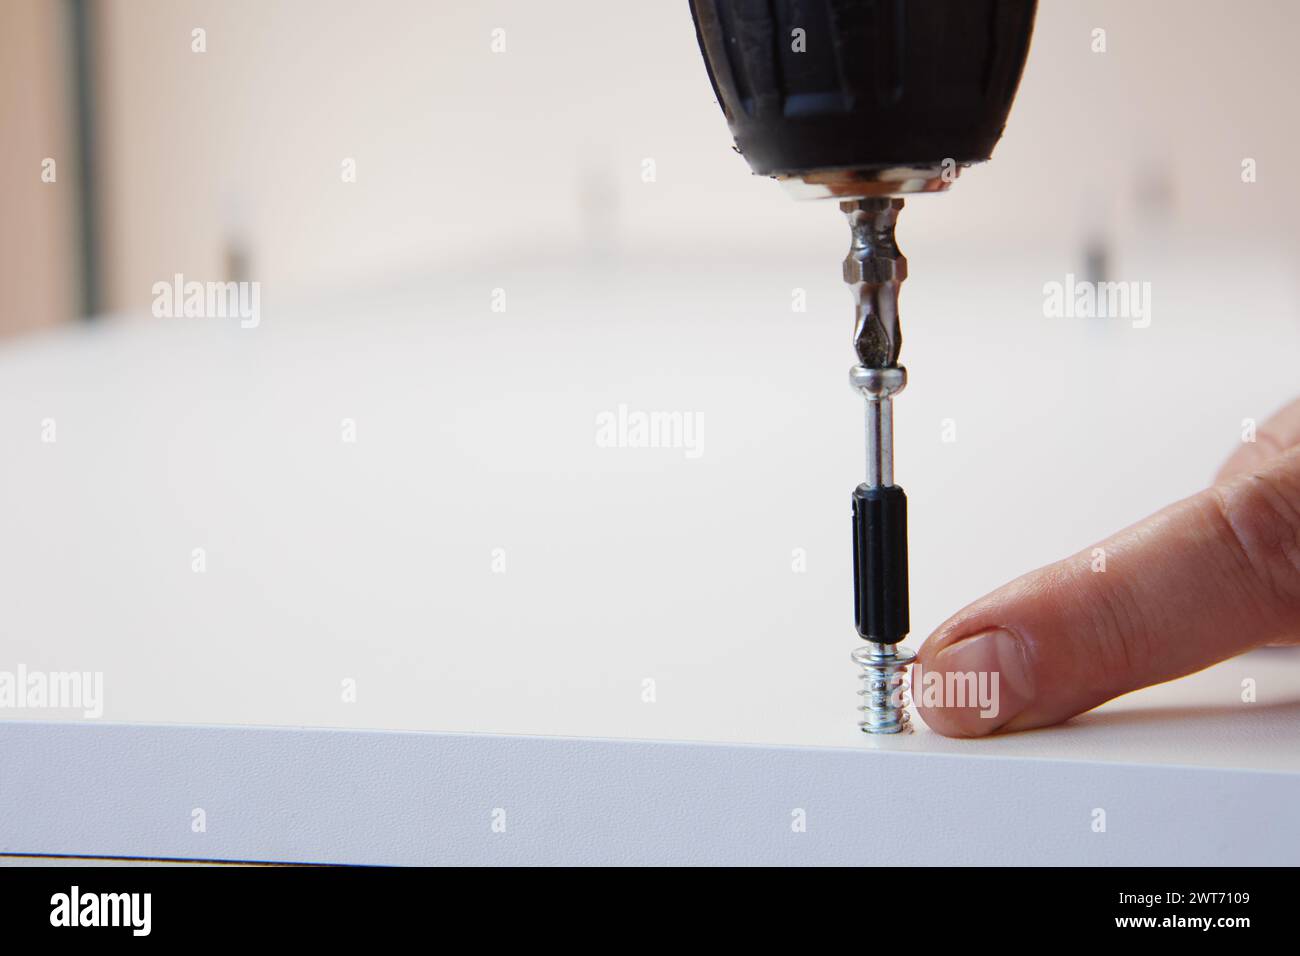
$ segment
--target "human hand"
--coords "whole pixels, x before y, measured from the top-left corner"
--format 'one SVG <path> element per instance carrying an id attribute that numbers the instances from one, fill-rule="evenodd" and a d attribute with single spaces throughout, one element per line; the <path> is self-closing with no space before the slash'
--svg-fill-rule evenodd
<path id="1" fill-rule="evenodd" d="M 1093 548 L 1019 578 L 963 609 L 939 627 L 918 652 L 921 682 L 946 687 L 949 674 L 997 674 L 997 708 L 983 717 L 980 706 L 951 706 L 952 699 L 928 706 L 914 674 L 913 696 L 927 725 L 948 736 L 977 736 L 1056 724 L 1126 692 L 1187 675 L 1263 644 L 1300 644 L 1300 399 L 1274 416 L 1223 466 L 1212 487 L 1167 508 L 1095 546 L 1105 549 L 1106 573 L 1093 572 Z"/>

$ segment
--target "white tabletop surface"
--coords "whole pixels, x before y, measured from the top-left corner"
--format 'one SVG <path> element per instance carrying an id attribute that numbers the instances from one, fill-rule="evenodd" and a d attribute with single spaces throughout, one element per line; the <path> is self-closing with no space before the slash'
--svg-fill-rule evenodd
<path id="1" fill-rule="evenodd" d="M 576 267 L 568 249 L 342 293 L 292 297 L 264 287 L 260 327 L 242 330 L 234 320 L 125 317 L 6 344 L 0 352 L 0 581 L 0 666 L 104 672 L 104 721 L 292 725 L 806 744 L 1300 771 L 1300 651 L 1263 650 L 1182 681 L 1130 695 L 1062 728 L 981 741 L 948 741 L 924 729 L 906 740 L 865 741 L 855 729 L 848 502 L 862 471 L 861 403 L 848 389 L 850 305 L 836 272 L 842 235 L 829 228 L 827 247 L 788 258 L 689 259 L 669 254 Z M 1226 269 L 1210 252 L 1168 245 L 1128 260 L 1153 286 L 1153 324 L 1043 318 L 1042 284 L 1067 270 L 1051 251 L 1023 249 L 997 261 L 908 248 L 913 270 L 902 297 L 910 386 L 897 404 L 897 478 L 910 497 L 914 644 L 959 607 L 1013 576 L 1072 552 L 1204 485 L 1238 440 L 1243 417 L 1262 419 L 1300 389 L 1300 330 L 1292 265 L 1262 251 Z M 597 447 L 596 416 L 619 406 L 702 415 L 702 451 Z M 808 312 L 791 313 L 792 288 L 807 289 Z M 495 287 L 508 289 L 506 313 L 489 308 Z M 1241 681 L 1255 679 L 1258 701 L 1241 702 Z M 206 573 L 191 571 L 193 548 L 206 549 Z M 57 421 L 57 442 L 41 442 L 43 420 Z M 356 443 L 341 441 L 341 420 L 356 421 Z M 957 442 L 940 441 L 945 418 L 956 420 Z M 805 549 L 807 573 L 792 572 L 793 549 Z M 356 681 L 356 702 L 343 701 L 343 681 Z M 505 573 L 493 573 L 494 549 L 504 549 Z M 9 711 L 5 719 L 65 715 Z"/>

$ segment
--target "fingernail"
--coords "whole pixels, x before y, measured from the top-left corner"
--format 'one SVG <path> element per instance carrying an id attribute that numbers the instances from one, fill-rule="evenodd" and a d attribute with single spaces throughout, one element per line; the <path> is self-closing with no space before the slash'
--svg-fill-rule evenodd
<path id="1" fill-rule="evenodd" d="M 976 700 L 956 701 L 972 719 L 962 721 L 970 734 L 985 734 L 1002 727 L 1027 708 L 1034 696 L 1034 685 L 1023 643 L 1017 636 L 1004 629 L 994 629 L 961 640 L 945 648 L 936 657 L 931 669 L 943 671 L 946 685 L 963 689 L 968 699 L 974 690 Z M 960 675 L 960 682 L 948 675 Z"/>

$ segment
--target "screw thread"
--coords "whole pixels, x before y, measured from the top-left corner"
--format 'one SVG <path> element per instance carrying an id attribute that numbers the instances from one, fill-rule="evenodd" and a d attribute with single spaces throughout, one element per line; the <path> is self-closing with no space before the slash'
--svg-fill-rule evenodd
<path id="1" fill-rule="evenodd" d="M 909 694 L 906 680 L 908 667 L 915 659 L 915 653 L 891 644 L 868 644 L 855 650 L 851 657 L 862 669 L 863 688 L 858 691 L 864 702 L 857 708 L 864 716 L 858 725 L 865 734 L 896 734 L 910 731 Z"/>

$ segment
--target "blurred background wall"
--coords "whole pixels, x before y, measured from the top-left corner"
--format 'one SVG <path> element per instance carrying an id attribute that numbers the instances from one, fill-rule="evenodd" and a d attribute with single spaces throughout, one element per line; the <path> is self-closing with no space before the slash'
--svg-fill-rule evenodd
<path id="1" fill-rule="evenodd" d="M 87 300 L 110 312 L 147 306 L 152 283 L 178 272 L 208 279 L 246 272 L 283 292 L 322 292 L 411 272 L 521 256 L 599 254 L 632 258 L 654 248 L 740 255 L 803 243 L 838 248 L 843 237 L 828 211 L 793 211 L 781 189 L 746 176 L 708 87 L 685 2 L 374 0 L 7 0 L 0 8 L 4 214 L 0 230 L 0 332 L 10 333 L 71 318 Z M 1275 158 L 1300 152 L 1291 96 L 1300 74 L 1292 49 L 1300 8 L 1284 0 L 1045 1 L 1010 129 L 992 164 L 974 171 L 944 201 L 917 201 L 903 226 L 908 247 L 1004 244 L 1009 252 L 1047 242 L 1076 247 L 1082 263 L 1089 242 L 1103 241 L 1116 263 L 1127 241 L 1140 231 L 1192 241 L 1292 248 L 1300 191 Z M 78 65 L 90 69 L 91 191 L 78 187 L 76 77 Z M 86 294 L 79 224 L 88 224 L 100 287 Z M 88 48 L 79 55 L 69 23 L 72 10 L 84 13 Z M 1249 188 L 1239 180 L 1241 162 L 1268 156 Z M 42 158 L 58 159 L 58 184 L 40 181 Z M 646 158 L 655 161 L 656 182 L 641 178 Z M 1093 51 L 1097 28 L 1106 30 L 1106 52 Z M 492 51 L 495 29 L 503 30 L 504 52 Z M 83 195 L 95 204 L 90 216 L 78 215 Z M 355 162 L 355 182 L 342 181 L 348 160 Z"/>
<path id="2" fill-rule="evenodd" d="M 68 4 L 46 0 L 8 0 L 0 6 L 0 185 L 0 335 L 20 332 L 71 318 L 79 311 L 80 260 L 78 227 L 79 171 L 75 155 L 76 104 L 73 77 L 73 32 Z"/>

